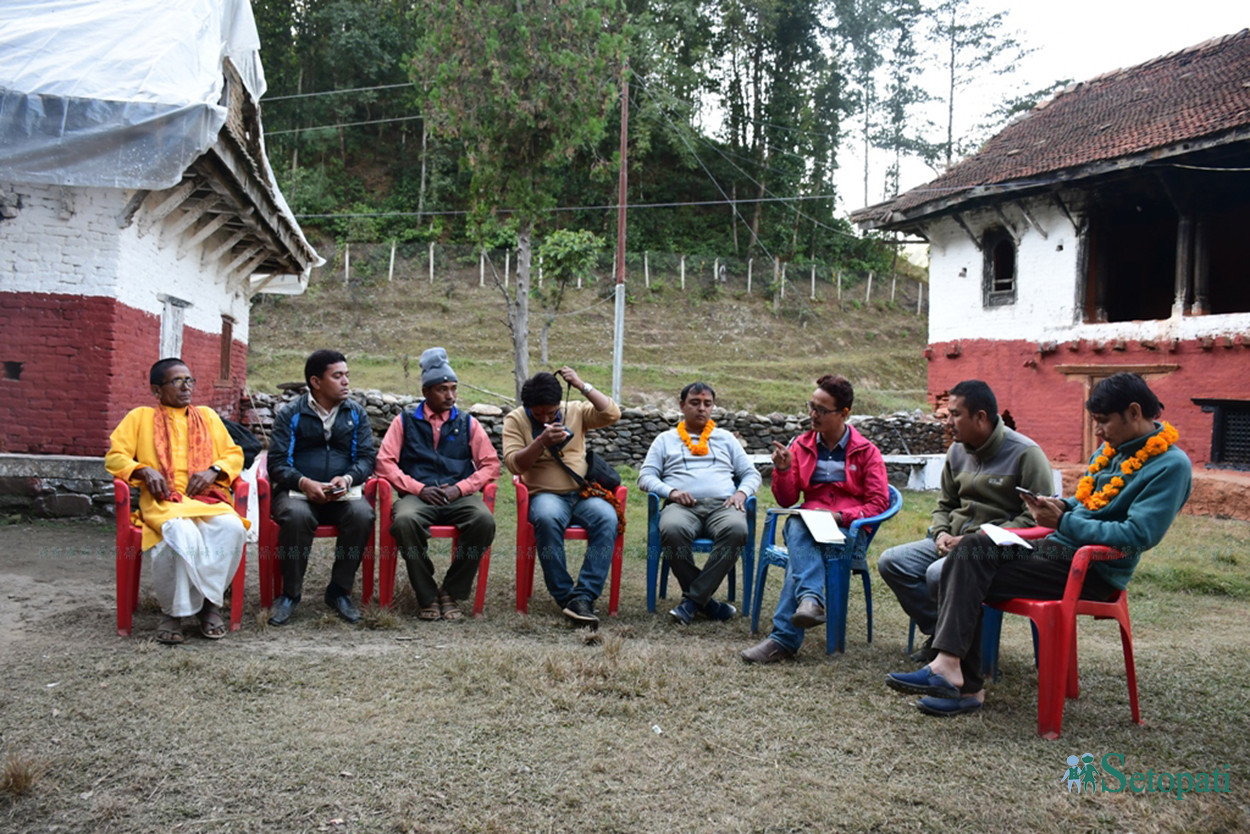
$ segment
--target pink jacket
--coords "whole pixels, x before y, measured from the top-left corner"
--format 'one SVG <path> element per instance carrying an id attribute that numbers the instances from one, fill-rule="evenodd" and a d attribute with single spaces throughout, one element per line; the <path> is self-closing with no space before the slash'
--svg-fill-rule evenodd
<path id="1" fill-rule="evenodd" d="M 842 514 L 843 525 L 884 512 L 889 506 L 888 481 L 884 460 L 878 448 L 855 429 L 848 425 L 849 436 L 846 453 L 846 482 L 810 484 L 817 460 L 817 432 L 810 431 L 796 437 L 789 446 L 792 456 L 791 467 L 784 471 L 774 470 L 771 482 L 772 493 L 780 505 L 789 507 L 797 503 L 803 493 L 802 508 L 825 509 Z"/>

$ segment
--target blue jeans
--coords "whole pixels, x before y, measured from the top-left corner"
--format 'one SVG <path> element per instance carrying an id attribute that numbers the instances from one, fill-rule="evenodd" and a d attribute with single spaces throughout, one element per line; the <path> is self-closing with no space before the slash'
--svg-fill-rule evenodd
<path id="1" fill-rule="evenodd" d="M 599 497 L 582 498 L 576 491 L 562 494 L 545 492 L 530 495 L 529 520 L 533 525 L 538 559 L 541 565 L 546 586 L 554 599 L 563 607 L 577 596 L 592 602 L 600 596 L 610 569 L 616 536 L 617 516 L 611 504 Z M 566 567 L 564 532 L 571 522 L 586 529 L 588 534 L 586 553 L 575 585 Z"/>
<path id="2" fill-rule="evenodd" d="M 788 649 L 797 652 L 803 642 L 805 630 L 791 624 L 791 618 L 800 602 L 807 597 L 821 605 L 825 606 L 825 560 L 823 552 L 826 548 L 840 549 L 841 545 L 822 545 L 813 539 L 804 522 L 798 516 L 790 516 L 786 522 L 783 534 L 789 557 L 785 578 L 773 620 L 773 629 L 768 638 Z"/>

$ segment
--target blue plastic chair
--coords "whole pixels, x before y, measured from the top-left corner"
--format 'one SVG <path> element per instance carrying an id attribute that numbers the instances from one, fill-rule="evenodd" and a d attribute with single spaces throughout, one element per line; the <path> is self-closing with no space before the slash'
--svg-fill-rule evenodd
<path id="1" fill-rule="evenodd" d="M 656 608 L 658 578 L 659 598 L 666 599 L 669 573 L 668 561 L 662 558 L 662 552 L 659 529 L 659 514 L 662 499 L 656 494 L 648 492 L 647 577 L 647 611 L 654 613 Z M 756 513 L 757 501 L 755 496 L 748 496 L 745 507 L 747 519 L 748 538 L 741 557 L 743 576 L 743 595 L 742 616 L 748 616 L 754 570 L 755 552 Z M 696 538 L 693 544 L 694 552 L 704 553 L 711 551 L 713 543 L 710 538 Z M 732 602 L 735 598 L 735 569 L 728 573 L 728 599 Z"/>
<path id="2" fill-rule="evenodd" d="M 826 626 L 827 654 L 844 653 L 850 581 L 851 573 L 857 573 L 862 577 L 867 611 L 867 640 L 872 641 L 872 604 L 870 572 L 867 560 L 868 549 L 881 523 L 896 515 L 902 507 L 902 495 L 895 487 L 889 486 L 889 507 L 882 514 L 852 522 L 845 542 L 842 546 L 828 545 L 824 548 L 826 575 L 826 600 L 828 607 Z M 788 549 L 775 543 L 778 514 L 776 510 L 769 510 L 759 554 L 759 563 L 752 606 L 752 633 L 757 632 L 767 566 L 774 565 L 784 568 L 788 565 Z"/>

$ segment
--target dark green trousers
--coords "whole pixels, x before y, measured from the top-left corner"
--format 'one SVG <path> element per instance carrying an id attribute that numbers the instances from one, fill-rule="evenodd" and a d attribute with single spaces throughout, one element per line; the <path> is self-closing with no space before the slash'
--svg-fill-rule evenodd
<path id="1" fill-rule="evenodd" d="M 417 495 L 406 495 L 394 504 L 390 531 L 396 540 L 419 605 L 425 607 L 436 601 L 440 588 L 436 579 L 434 566 L 428 555 L 429 530 L 432 525 L 455 525 L 459 530 L 458 547 L 442 582 L 441 589 L 455 599 L 462 600 L 469 596 L 480 558 L 493 541 L 496 521 L 479 493 L 474 493 L 442 506 L 427 503 Z"/>

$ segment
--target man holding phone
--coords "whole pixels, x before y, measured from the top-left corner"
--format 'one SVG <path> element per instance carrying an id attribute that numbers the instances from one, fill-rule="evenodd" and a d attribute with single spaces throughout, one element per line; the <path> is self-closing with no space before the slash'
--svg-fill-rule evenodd
<path id="1" fill-rule="evenodd" d="M 599 620 L 594 608 L 609 573 L 618 522 L 615 508 L 601 497 L 583 495 L 570 470 L 583 478 L 588 470 L 585 432 L 613 424 L 621 417 L 619 407 L 603 392 L 583 381 L 574 369 L 565 365 L 555 375 L 547 372 L 538 373 L 522 384 L 520 408 L 513 409 L 505 418 L 503 429 L 503 460 L 508 469 L 520 478 L 530 492 L 529 520 L 533 524 L 538 558 L 547 588 L 567 619 L 580 627 L 597 628 Z M 571 576 L 566 565 L 564 534 L 570 522 L 584 527 L 589 535 L 585 556 L 576 581 Z M 561 405 L 564 390 L 562 382 L 580 391 L 586 399 Z"/>
<path id="2" fill-rule="evenodd" d="M 998 412 L 997 400 L 989 385 L 979 380 L 964 380 L 950 390 L 947 423 L 955 440 L 948 450 L 941 478 L 941 495 L 926 539 L 889 548 L 878 559 L 878 571 L 927 640 L 911 657 L 917 662 L 926 663 L 936 655 L 932 642 L 938 614 L 936 589 L 941 575 L 942 561 L 965 535 L 978 531 L 983 523 L 991 523 L 1006 527 L 1029 527 L 1035 525 L 1018 487 L 1044 496 L 1052 493 L 1053 483 L 1050 464 L 1041 448 L 1031 439 L 1007 427 Z"/>
<path id="3" fill-rule="evenodd" d="M 1093 454 L 1072 498 L 1028 498 L 1029 507 L 1038 524 L 1054 531 L 1028 549 L 1008 544 L 997 546 L 984 534 L 965 535 L 946 559 L 941 575 L 940 605 L 934 642 L 935 656 L 919 671 L 888 674 L 886 684 L 897 691 L 923 696 L 914 705 L 930 716 L 954 716 L 979 711 L 985 698 L 981 668 L 980 639 L 983 603 L 1023 596 L 1033 599 L 1059 599 L 1064 595 L 1074 554 L 1084 545 L 1100 545 L 1120 550 L 1121 558 L 1090 562 L 1080 593 L 1082 599 L 1107 601 L 1126 588 L 1143 553 L 1159 543 L 1191 493 L 1192 464 L 1177 444 L 1178 430 L 1161 420 L 1162 404 L 1140 375 L 1124 371 L 1101 380 L 1092 390 L 1086 405 L 1102 447 Z"/>
<path id="4" fill-rule="evenodd" d="M 349 596 L 374 522 L 373 508 L 362 499 L 361 488 L 374 469 L 376 454 L 371 424 L 363 406 L 350 399 L 349 372 L 344 354 L 331 350 L 317 350 L 309 356 L 304 367 L 308 391 L 280 411 L 275 418 L 267 460 L 268 475 L 272 491 L 271 517 L 279 525 L 278 552 L 284 592 L 273 603 L 269 624 L 279 626 L 287 623 L 301 598 L 304 577 L 317 526 L 324 524 L 338 526 L 335 561 L 325 595 L 326 604 L 348 623 L 358 622 L 362 615 Z"/>

